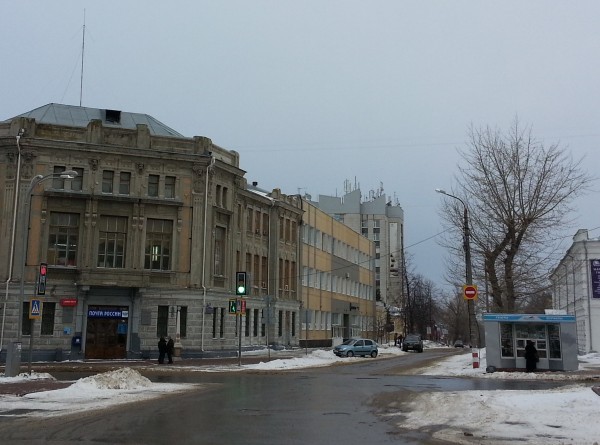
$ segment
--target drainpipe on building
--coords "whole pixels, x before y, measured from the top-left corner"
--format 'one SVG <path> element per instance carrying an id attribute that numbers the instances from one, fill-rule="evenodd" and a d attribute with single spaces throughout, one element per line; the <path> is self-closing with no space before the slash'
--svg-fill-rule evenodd
<path id="1" fill-rule="evenodd" d="M 20 184 L 21 154 L 20 139 L 25 131 L 22 127 L 16 136 L 17 154 L 17 170 L 15 182 L 13 216 L 11 236 L 10 254 L 9 259 L 8 276 L 6 281 L 5 296 L 2 317 L 2 324 L 0 334 L 0 354 L 4 347 L 4 332 L 6 311 L 6 307 L 8 302 L 9 284 L 12 279 L 12 275 L 14 258 L 14 249 L 16 237 L 16 225 Z"/>
<path id="2" fill-rule="evenodd" d="M 206 285 L 205 281 L 206 277 L 206 250 L 207 228 L 208 195 L 208 188 L 209 182 L 208 180 L 209 172 L 215 162 L 215 158 L 210 155 L 211 159 L 206 169 L 204 204 L 204 219 L 203 244 L 202 265 L 203 269 L 201 286 L 203 290 L 202 316 L 201 343 L 201 351 L 204 352 L 204 338 L 205 324 L 206 302 Z"/>

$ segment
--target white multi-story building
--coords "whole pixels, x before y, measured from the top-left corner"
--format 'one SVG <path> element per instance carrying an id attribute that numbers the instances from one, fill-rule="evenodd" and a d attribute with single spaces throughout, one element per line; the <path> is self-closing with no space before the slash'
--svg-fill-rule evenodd
<path id="1" fill-rule="evenodd" d="M 356 186 L 352 189 L 348 180 L 345 189 L 345 194 L 341 197 L 319 195 L 318 202 L 313 203 L 320 209 L 371 240 L 375 242 L 375 278 L 376 300 L 390 306 L 397 306 L 402 307 L 403 284 L 403 276 L 402 272 L 404 247 L 403 242 L 404 215 L 403 210 L 398 202 L 394 202 L 384 194 L 382 186 L 378 191 L 371 191 L 367 197 L 363 199 L 360 188 Z"/>
<path id="2" fill-rule="evenodd" d="M 600 238 L 590 239 L 587 230 L 579 229 L 573 238 L 573 243 L 552 273 L 550 277 L 552 285 L 553 308 L 576 316 L 576 330 L 579 355 L 598 351 L 600 346 Z"/>

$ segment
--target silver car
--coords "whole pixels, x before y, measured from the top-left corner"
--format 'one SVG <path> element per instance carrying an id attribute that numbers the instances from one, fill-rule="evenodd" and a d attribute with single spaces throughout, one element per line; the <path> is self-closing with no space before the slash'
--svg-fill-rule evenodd
<path id="1" fill-rule="evenodd" d="M 341 344 L 334 347 L 333 352 L 336 356 L 342 357 L 365 356 L 377 357 L 378 353 L 378 346 L 376 342 L 369 339 L 357 338 L 353 338 L 345 341 Z"/>

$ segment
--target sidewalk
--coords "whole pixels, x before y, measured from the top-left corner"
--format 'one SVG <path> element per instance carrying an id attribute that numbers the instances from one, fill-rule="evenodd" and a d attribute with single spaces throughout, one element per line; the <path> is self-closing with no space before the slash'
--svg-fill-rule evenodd
<path id="1" fill-rule="evenodd" d="M 124 360 L 90 360 L 51 362 L 36 362 L 31 365 L 32 373 L 38 374 L 69 373 L 83 373 L 98 374 L 122 368 L 131 368 L 145 373 L 177 371 L 181 372 L 188 368 L 230 367 L 239 365 L 239 357 L 226 357 L 224 358 L 202 358 L 176 359 L 173 364 L 158 364 L 157 360 L 144 359 Z M 70 386 L 74 382 L 66 380 L 43 379 L 38 377 L 34 379 L 0 383 L 0 395 L 11 395 L 22 396 L 30 393 L 60 389 Z M 271 354 L 271 360 L 292 358 L 305 353 L 304 349 L 282 350 Z M 241 361 L 242 365 L 254 364 L 268 361 L 268 356 L 266 351 L 264 355 L 258 354 L 246 356 L 242 355 Z M 20 374 L 26 374 L 28 370 L 28 363 L 21 363 Z M 4 366 L 0 366 L 0 373 L 4 373 Z"/>

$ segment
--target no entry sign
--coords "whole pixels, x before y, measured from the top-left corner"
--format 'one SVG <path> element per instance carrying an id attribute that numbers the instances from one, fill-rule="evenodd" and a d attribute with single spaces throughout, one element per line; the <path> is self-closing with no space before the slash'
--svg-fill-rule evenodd
<path id="1" fill-rule="evenodd" d="M 478 289 L 476 285 L 464 285 L 463 288 L 463 295 L 464 299 L 469 300 L 476 300 L 478 296 Z"/>

